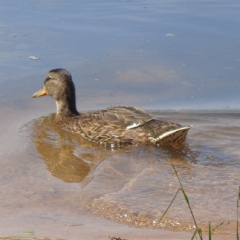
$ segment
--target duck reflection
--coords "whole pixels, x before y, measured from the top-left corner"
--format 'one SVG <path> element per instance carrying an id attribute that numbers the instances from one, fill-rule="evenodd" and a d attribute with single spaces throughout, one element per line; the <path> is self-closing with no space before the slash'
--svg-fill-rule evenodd
<path id="1" fill-rule="evenodd" d="M 94 171 L 95 167 L 111 153 L 100 149 L 92 144 L 93 143 L 89 144 L 86 140 L 68 132 L 66 132 L 58 128 L 55 123 L 55 114 L 50 115 L 36 120 L 33 123 L 32 129 L 34 137 L 34 143 L 38 152 L 42 157 L 46 164 L 48 169 L 52 175 L 66 182 L 82 182 L 87 176 L 91 176 L 91 171 Z"/>

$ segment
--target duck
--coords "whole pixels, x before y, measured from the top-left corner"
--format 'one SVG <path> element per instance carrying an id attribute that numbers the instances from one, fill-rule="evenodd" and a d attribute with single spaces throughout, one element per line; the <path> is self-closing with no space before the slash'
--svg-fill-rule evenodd
<path id="1" fill-rule="evenodd" d="M 147 145 L 179 145 L 184 144 L 186 136 L 191 126 L 183 126 L 177 123 L 168 122 L 155 118 L 150 114 L 141 108 L 130 106 L 122 106 L 110 107 L 106 109 L 83 113 L 78 111 L 76 105 L 76 101 L 75 86 L 69 71 L 63 68 L 57 68 L 49 71 L 46 76 L 44 83 L 41 89 L 33 94 L 31 98 L 36 98 L 44 96 L 51 96 L 56 102 L 56 107 L 57 107 L 55 119 L 57 126 L 61 128 L 79 135 L 88 141 L 113 147 L 117 146 L 142 144 Z"/>

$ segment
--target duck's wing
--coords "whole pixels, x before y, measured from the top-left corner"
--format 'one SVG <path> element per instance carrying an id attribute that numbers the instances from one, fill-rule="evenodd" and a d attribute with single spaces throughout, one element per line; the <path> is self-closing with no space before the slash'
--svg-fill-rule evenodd
<path id="1" fill-rule="evenodd" d="M 131 129 L 140 126 L 153 119 L 151 115 L 145 111 L 141 109 L 136 107 L 131 107 L 121 106 L 119 107 L 114 107 L 108 108 L 106 112 L 104 112 L 102 116 L 103 120 L 109 120 L 121 125 L 122 128 L 127 129 Z"/>
<path id="2" fill-rule="evenodd" d="M 123 129 L 127 129 L 136 128 L 134 127 L 140 126 L 149 121 L 153 119 L 151 115 L 145 111 L 139 108 L 134 107 L 130 107 L 120 106 L 121 107 L 116 107 L 106 108 L 108 109 L 89 113 L 90 114 L 83 114 L 83 118 L 92 118 L 90 119 L 100 122 L 98 123 L 104 127 L 107 124 L 111 126 L 112 125 L 116 126 L 119 128 Z"/>
<path id="3" fill-rule="evenodd" d="M 71 125 L 71 130 L 82 135 L 86 138 L 92 141 L 101 142 L 121 142 L 130 141 L 129 139 L 125 139 L 125 132 L 130 129 L 138 127 L 144 124 L 152 119 L 152 116 L 143 110 L 139 108 L 131 107 L 112 107 L 105 110 L 97 111 L 88 113 L 84 113 L 74 119 L 73 123 Z"/>

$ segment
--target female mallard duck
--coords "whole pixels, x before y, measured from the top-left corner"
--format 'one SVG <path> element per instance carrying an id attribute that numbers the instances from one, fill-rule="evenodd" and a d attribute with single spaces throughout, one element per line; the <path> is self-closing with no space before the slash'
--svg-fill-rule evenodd
<path id="1" fill-rule="evenodd" d="M 182 127 L 181 125 L 173 123 L 165 122 L 155 119 L 149 114 L 143 110 L 135 107 L 124 107 L 126 106 L 113 107 L 102 110 L 86 113 L 79 113 L 76 108 L 75 87 L 71 75 L 67 70 L 59 68 L 49 71 L 44 82 L 42 89 L 33 94 L 33 98 L 47 95 L 51 96 L 55 99 L 57 107 L 56 122 L 61 128 L 67 129 L 75 133 L 79 134 L 86 139 L 90 141 L 113 146 L 118 145 L 143 143 L 146 144 L 155 144 L 174 145 L 183 143 L 186 137 L 187 133 L 191 126 Z"/>

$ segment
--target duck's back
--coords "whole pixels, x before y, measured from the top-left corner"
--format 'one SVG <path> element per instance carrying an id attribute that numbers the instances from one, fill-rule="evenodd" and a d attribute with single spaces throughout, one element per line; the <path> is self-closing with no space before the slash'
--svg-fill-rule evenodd
<path id="1" fill-rule="evenodd" d="M 181 128 L 181 125 L 172 123 L 165 122 L 155 119 L 149 114 L 145 111 L 139 108 L 133 107 L 128 107 L 122 106 L 120 107 L 113 107 L 103 110 L 85 113 L 79 115 L 75 117 L 68 118 L 63 116 L 57 116 L 57 121 L 60 126 L 79 134 L 90 141 L 107 144 L 120 144 L 150 143 L 157 143 L 158 140 L 163 140 L 158 137 L 169 131 L 174 131 L 177 129 Z"/>

